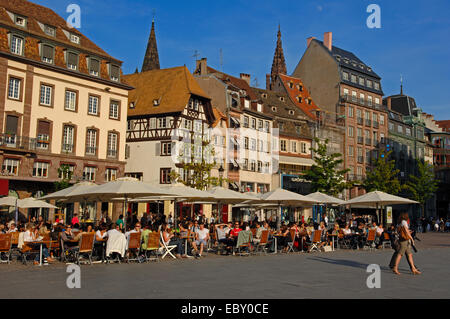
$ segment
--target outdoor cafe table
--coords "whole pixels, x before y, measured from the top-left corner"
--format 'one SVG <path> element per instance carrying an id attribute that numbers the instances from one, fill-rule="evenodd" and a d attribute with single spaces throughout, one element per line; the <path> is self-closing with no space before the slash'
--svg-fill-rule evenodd
<path id="1" fill-rule="evenodd" d="M 335 242 L 335 238 L 339 237 L 338 236 L 337 234 L 327 234 L 327 236 L 332 238 L 332 251 L 335 251 L 334 242 Z"/>
<path id="2" fill-rule="evenodd" d="M 187 253 L 188 241 L 190 239 L 194 239 L 194 236 L 193 238 L 192 233 L 190 237 L 186 234 L 185 236 L 181 236 L 181 233 L 179 233 L 180 237 L 178 238 L 186 240 L 185 241 L 185 256 L 192 258 L 191 257 L 193 256 L 189 256 Z"/>
<path id="3" fill-rule="evenodd" d="M 286 237 L 280 234 L 272 234 L 273 238 L 274 236 L 275 242 L 275 246 L 274 253 L 272 254 L 276 254 L 278 253 L 277 244 L 277 240 L 278 242 L 277 238 L 280 237 Z"/>
<path id="4" fill-rule="evenodd" d="M 27 242 L 27 244 L 35 245 L 39 245 L 40 247 L 40 257 L 39 266 L 42 266 L 42 255 L 43 245 L 46 244 L 50 244 L 55 243 L 58 241 L 50 240 L 44 240 L 42 241 L 35 241 Z"/>

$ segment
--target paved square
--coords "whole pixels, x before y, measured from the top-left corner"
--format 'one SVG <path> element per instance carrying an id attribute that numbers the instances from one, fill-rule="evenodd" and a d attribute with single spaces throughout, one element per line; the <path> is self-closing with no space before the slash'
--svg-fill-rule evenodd
<path id="1" fill-rule="evenodd" d="M 18 264 L 0 265 L 0 279 L 2 283 L 0 290 L 0 298 L 170 298 L 251 298 L 255 299 L 268 298 L 444 298 L 450 298 L 450 234 L 439 234 L 432 233 L 418 235 L 423 240 L 417 243 L 419 251 L 413 258 L 423 274 L 419 276 L 411 275 L 405 259 L 403 257 L 400 267 L 401 276 L 396 276 L 389 270 L 388 265 L 392 253 L 390 249 L 374 251 L 353 251 L 343 250 L 327 253 L 275 255 L 243 257 L 210 255 L 199 260 L 164 260 L 158 263 L 135 264 L 87 265 L 81 267 L 81 289 L 69 289 L 66 285 L 66 265 L 60 263 L 46 267 L 24 266 Z M 366 280 L 369 275 L 366 271 L 368 264 L 379 264 L 381 268 L 381 289 L 367 289 Z"/>

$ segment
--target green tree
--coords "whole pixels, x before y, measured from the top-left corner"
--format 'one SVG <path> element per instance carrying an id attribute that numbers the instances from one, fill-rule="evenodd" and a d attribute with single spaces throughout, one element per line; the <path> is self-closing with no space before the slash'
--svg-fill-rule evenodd
<path id="1" fill-rule="evenodd" d="M 319 191 L 335 197 L 344 190 L 353 187 L 353 182 L 349 182 L 345 180 L 345 174 L 349 172 L 349 169 L 339 169 L 339 166 L 343 163 L 342 154 L 339 153 L 327 154 L 328 144 L 329 140 L 327 138 L 322 144 L 319 139 L 315 138 L 317 146 L 315 149 L 311 148 L 314 153 L 314 158 L 315 164 L 308 170 L 303 175 L 306 180 L 311 182 L 313 192 Z"/>
<path id="2" fill-rule="evenodd" d="M 184 144 L 190 148 L 190 152 L 189 160 L 186 160 L 185 152 L 180 152 L 179 159 L 179 163 L 178 167 L 182 168 L 187 173 L 185 176 L 181 176 L 177 171 L 171 171 L 170 176 L 171 180 L 199 190 L 205 190 L 214 186 L 220 186 L 228 179 L 221 177 L 211 177 L 211 170 L 216 166 L 216 162 L 214 158 L 215 152 L 214 148 L 210 142 L 204 141 L 196 144 Z"/>
<path id="3" fill-rule="evenodd" d="M 58 191 L 67 188 L 71 186 L 70 182 L 73 174 L 71 170 L 70 171 L 70 166 L 65 164 L 58 168 L 58 174 L 60 177 L 60 181 L 58 181 L 54 183 L 55 189 L 55 191 Z"/>
<path id="4" fill-rule="evenodd" d="M 410 198 L 420 203 L 421 207 L 421 216 L 424 216 L 425 208 L 426 201 L 432 197 L 438 189 L 438 185 L 439 181 L 435 177 L 433 166 L 421 160 L 417 160 L 417 164 L 418 172 L 417 176 L 413 175 L 409 175 L 409 179 L 406 184 L 405 187 L 409 194 L 410 194 Z"/>
<path id="5" fill-rule="evenodd" d="M 396 195 L 403 189 L 398 179 L 399 170 L 395 168 L 395 160 L 389 160 L 392 150 L 387 153 L 385 151 L 381 151 L 378 157 L 372 161 L 371 169 L 367 171 L 365 180 L 363 183 L 363 187 L 367 192 L 376 191 L 381 191 L 389 194 Z"/>

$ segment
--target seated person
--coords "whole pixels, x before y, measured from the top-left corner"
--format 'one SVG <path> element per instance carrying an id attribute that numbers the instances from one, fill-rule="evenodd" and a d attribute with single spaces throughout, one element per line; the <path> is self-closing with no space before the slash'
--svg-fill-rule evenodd
<path id="1" fill-rule="evenodd" d="M 164 223 L 161 226 L 161 230 L 163 233 L 163 237 L 164 243 L 168 246 L 175 245 L 176 247 L 176 257 L 178 258 L 182 258 L 183 250 L 183 244 L 181 239 L 176 237 L 173 233 L 169 232 L 168 224 Z"/>
<path id="2" fill-rule="evenodd" d="M 105 249 L 105 244 L 107 239 L 107 235 L 106 226 L 107 225 L 101 224 L 99 228 L 96 232 L 95 234 L 94 245 L 94 250 L 96 253 L 96 255 L 103 258 L 104 253 Z"/>
<path id="3" fill-rule="evenodd" d="M 136 226 L 131 230 L 126 232 L 125 235 L 127 239 L 128 240 L 131 233 L 140 233 L 141 231 L 141 226 L 140 222 L 138 222 L 134 225 Z"/>
<path id="4" fill-rule="evenodd" d="M 81 238 L 81 233 L 76 236 L 72 233 L 72 227 L 69 223 L 61 233 L 61 240 L 63 241 L 64 249 L 66 249 L 64 250 L 77 248 L 79 243 L 78 243 L 80 236 Z"/>
<path id="5" fill-rule="evenodd" d="M 30 242 L 41 241 L 42 241 L 42 237 L 38 235 L 38 228 L 33 226 L 35 225 L 31 223 L 30 223 L 26 226 L 26 230 L 23 237 L 24 243 L 29 243 L 27 244 L 31 246 L 34 245 Z M 43 264 L 48 264 L 48 262 L 53 262 L 54 260 L 53 258 L 49 257 L 49 254 L 48 249 L 46 245 L 42 245 Z M 35 265 L 39 264 L 39 259 L 40 257 L 38 253 L 35 258 L 34 263 Z"/>
<path id="6" fill-rule="evenodd" d="M 277 237 L 277 249 L 279 248 L 283 248 L 283 251 L 286 252 L 288 248 L 287 246 L 287 242 L 291 240 L 289 240 L 290 236 L 290 233 L 289 228 L 285 225 L 283 225 L 280 230 L 276 233 Z"/>
<path id="7" fill-rule="evenodd" d="M 193 247 L 196 254 L 196 257 L 201 257 L 202 255 L 203 250 L 206 245 L 207 248 L 209 237 L 209 229 L 205 228 L 203 223 L 200 223 L 199 228 L 196 232 L 196 239 L 192 244 Z M 200 250 L 198 253 L 198 247 L 200 244 Z"/>
<path id="8" fill-rule="evenodd" d="M 219 244 L 224 244 L 226 248 L 227 252 L 227 256 L 229 254 L 232 248 L 234 241 L 229 236 L 229 231 L 227 232 L 226 228 L 223 228 L 228 225 L 226 224 L 217 224 L 219 225 L 215 225 L 217 236 L 217 240 Z"/>
<path id="9" fill-rule="evenodd" d="M 359 223 L 358 227 L 355 230 L 355 238 L 356 240 L 354 244 L 357 244 L 359 248 L 362 248 L 363 246 L 364 237 L 366 236 L 366 231 L 365 226 L 363 223 Z"/>
<path id="10" fill-rule="evenodd" d="M 237 238 L 240 231 L 242 231 L 242 228 L 240 228 L 239 222 L 235 222 L 234 227 L 234 228 L 230 230 L 229 234 L 229 238 L 233 240 L 233 246 L 235 246 L 237 242 Z"/>
<path id="11" fill-rule="evenodd" d="M 261 240 L 261 236 L 263 231 L 267 229 L 263 228 L 265 227 L 261 225 L 263 223 L 256 223 L 256 231 L 255 238 L 253 238 L 253 242 L 256 244 L 258 244 Z"/>
<path id="12" fill-rule="evenodd" d="M 7 232 L 7 233 L 11 233 L 19 231 L 18 230 L 15 223 L 11 223 L 9 228 Z"/>

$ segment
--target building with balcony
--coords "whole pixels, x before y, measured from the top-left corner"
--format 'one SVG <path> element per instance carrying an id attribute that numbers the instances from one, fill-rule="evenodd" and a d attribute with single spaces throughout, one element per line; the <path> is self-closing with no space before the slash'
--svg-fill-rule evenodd
<path id="1" fill-rule="evenodd" d="M 345 168 L 351 169 L 347 177 L 354 180 L 364 180 L 366 173 L 366 169 L 371 166 L 370 156 L 379 146 L 386 137 L 388 132 L 387 125 L 388 121 L 386 109 L 382 104 L 383 92 L 381 86 L 381 78 L 375 73 L 373 69 L 361 60 L 352 52 L 334 46 L 332 42 L 332 33 L 327 31 L 324 35 L 324 40 L 320 41 L 312 37 L 308 38 L 306 51 L 294 71 L 292 75 L 303 80 L 313 99 L 323 112 L 327 116 L 342 128 L 342 141 L 341 145 Z M 363 194 L 364 190 L 359 186 L 351 190 L 345 197 L 349 198 Z"/>
<path id="2" fill-rule="evenodd" d="M 121 71 L 122 62 L 108 54 L 76 29 L 68 27 L 66 21 L 48 8 L 23 0 L 1 0 L 0 8 L 0 160 L 2 164 L 1 179 L 9 180 L 10 194 L 21 198 L 54 192 L 54 183 L 61 180 L 61 166 L 67 166 L 72 175 L 72 182 L 83 180 L 102 183 L 123 175 L 125 163 L 124 155 L 127 98 L 130 86 L 122 82 Z M 80 212 L 81 219 L 97 219 L 102 211 L 112 212 L 112 206 L 90 203 L 82 210 L 77 203 L 67 206 L 66 216 L 58 216 L 70 220 L 72 212 Z"/>

